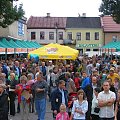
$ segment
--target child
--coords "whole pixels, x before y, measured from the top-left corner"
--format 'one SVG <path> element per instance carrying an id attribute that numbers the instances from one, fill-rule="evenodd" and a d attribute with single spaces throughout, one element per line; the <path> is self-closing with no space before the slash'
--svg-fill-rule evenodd
<path id="1" fill-rule="evenodd" d="M 56 119 L 57 120 L 69 120 L 69 116 L 67 112 L 66 113 L 66 108 L 65 104 L 61 104 L 60 107 L 60 113 L 57 114 Z"/>

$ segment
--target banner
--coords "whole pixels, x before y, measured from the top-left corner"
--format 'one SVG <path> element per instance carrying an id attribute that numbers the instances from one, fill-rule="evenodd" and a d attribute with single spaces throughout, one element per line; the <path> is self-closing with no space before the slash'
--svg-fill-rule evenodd
<path id="1" fill-rule="evenodd" d="M 97 47 L 95 48 L 99 47 L 99 44 L 77 44 L 76 47 L 81 48 L 94 48 Z"/>
<path id="2" fill-rule="evenodd" d="M 5 48 L 0 48 L 0 52 L 5 52 Z"/>
<path id="3" fill-rule="evenodd" d="M 33 51 L 33 49 L 32 48 L 28 48 L 28 52 Z"/>
<path id="4" fill-rule="evenodd" d="M 16 53 L 20 53 L 21 52 L 21 48 L 16 48 Z"/>
<path id="5" fill-rule="evenodd" d="M 27 53 L 27 48 L 21 48 L 21 52 L 23 53 Z"/>
<path id="6" fill-rule="evenodd" d="M 109 53 L 112 52 L 116 52 L 116 49 L 114 48 L 104 48 L 103 47 L 102 52 L 108 53 L 109 51 Z"/>
<path id="7" fill-rule="evenodd" d="M 14 48 L 7 48 L 7 52 L 14 53 Z"/>

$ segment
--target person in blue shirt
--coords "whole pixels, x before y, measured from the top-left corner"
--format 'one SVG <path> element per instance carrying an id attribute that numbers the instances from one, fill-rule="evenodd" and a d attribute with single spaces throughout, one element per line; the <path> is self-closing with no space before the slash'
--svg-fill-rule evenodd
<path id="1" fill-rule="evenodd" d="M 86 120 L 90 120 L 91 110 L 92 102 L 93 94 L 93 90 L 91 81 L 89 77 L 88 77 L 86 72 L 82 72 L 82 76 L 83 78 L 81 86 L 81 89 L 83 89 L 86 95 L 88 103 L 88 110 L 86 114 Z"/>
<path id="2" fill-rule="evenodd" d="M 43 74 L 43 76 L 46 76 L 47 71 L 47 67 L 45 66 L 45 62 L 42 62 L 41 67 L 40 65 L 40 70 Z"/>
<path id="3" fill-rule="evenodd" d="M 82 78 L 83 76 L 81 87 L 84 91 L 86 87 L 86 86 L 91 85 L 91 81 L 89 77 L 88 77 L 86 72 L 82 72 Z"/>

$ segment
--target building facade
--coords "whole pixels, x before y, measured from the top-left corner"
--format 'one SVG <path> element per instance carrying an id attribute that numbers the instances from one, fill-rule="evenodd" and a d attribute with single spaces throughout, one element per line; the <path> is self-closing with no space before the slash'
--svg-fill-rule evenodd
<path id="1" fill-rule="evenodd" d="M 28 21 L 27 24 L 28 36 L 27 38 L 32 41 L 36 41 L 41 44 L 43 44 L 56 43 L 63 44 L 63 40 L 65 39 L 65 35 L 66 21 L 67 18 L 65 17 L 51 17 L 49 13 L 47 13 L 47 16 L 43 17 L 35 17 L 31 16 Z"/>
<path id="2" fill-rule="evenodd" d="M 76 41 L 76 43 L 75 48 L 79 50 L 81 54 L 85 53 L 87 51 L 99 51 L 99 48 L 102 47 L 104 42 L 103 37 L 103 30 L 101 26 L 100 17 L 69 17 L 68 19 L 67 17 L 66 33 L 66 38 L 68 39 L 72 39 L 70 40 Z"/>
<path id="3" fill-rule="evenodd" d="M 27 18 L 23 17 L 19 20 L 17 21 L 16 21 L 7 27 L 5 28 L 0 27 L 0 37 L 6 37 L 18 39 L 27 40 L 27 23 L 26 25 Z"/>
<path id="4" fill-rule="evenodd" d="M 111 16 L 105 16 L 101 17 L 101 24 L 103 28 L 104 36 L 104 45 L 105 45 L 110 42 L 113 41 L 120 40 L 120 24 L 117 24 L 113 19 Z"/>

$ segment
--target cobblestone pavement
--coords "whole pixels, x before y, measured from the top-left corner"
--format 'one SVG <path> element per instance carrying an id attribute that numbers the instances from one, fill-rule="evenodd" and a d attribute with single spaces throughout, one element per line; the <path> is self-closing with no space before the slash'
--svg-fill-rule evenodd
<path id="1" fill-rule="evenodd" d="M 51 107 L 50 102 L 47 101 L 47 105 L 46 114 L 45 120 L 53 120 L 52 115 Z M 13 117 L 10 117 L 9 120 L 21 120 L 20 113 L 15 113 L 17 114 Z M 29 114 L 30 116 L 30 120 L 37 120 L 37 115 L 35 113 L 31 113 Z"/>

